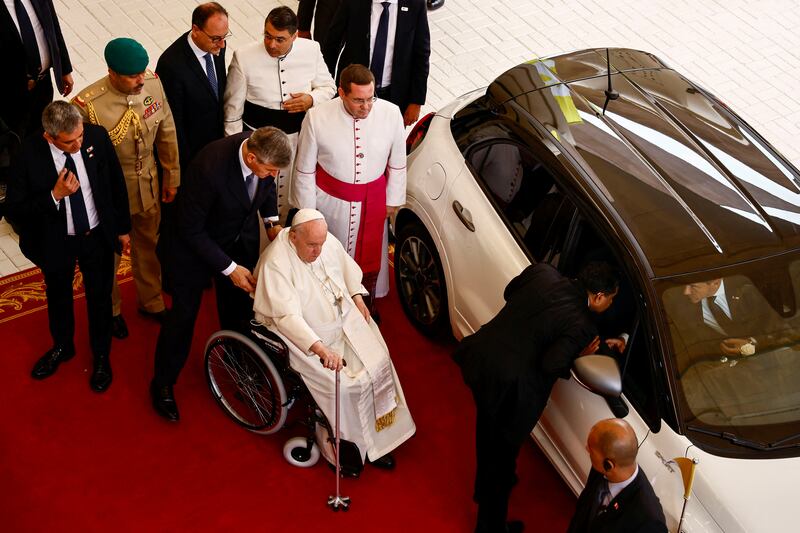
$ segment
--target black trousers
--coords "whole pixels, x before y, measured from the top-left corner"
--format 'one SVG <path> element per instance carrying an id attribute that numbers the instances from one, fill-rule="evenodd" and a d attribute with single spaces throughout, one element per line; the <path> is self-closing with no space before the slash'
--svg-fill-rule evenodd
<path id="1" fill-rule="evenodd" d="M 11 97 L 8 101 L 0 102 L 0 114 L 8 127 L 22 139 L 33 134 L 37 134 L 42 128 L 41 118 L 43 110 L 53 99 L 54 90 L 51 78 L 50 69 L 42 79 L 38 81 L 33 89 L 17 94 L 17 98 Z"/>
<path id="2" fill-rule="evenodd" d="M 510 385 L 501 402 L 490 410 L 483 407 L 476 396 L 477 413 L 476 428 L 476 457 L 477 461 L 474 500 L 478 505 L 478 517 L 475 533 L 493 533 L 506 531 L 507 508 L 512 488 L 517 483 L 516 464 L 521 447 L 535 424 L 525 431 L 520 431 L 516 413 L 520 406 L 517 398 L 516 387 Z"/>
<path id="3" fill-rule="evenodd" d="M 157 386 L 171 386 L 175 384 L 190 352 L 196 319 L 201 305 L 203 291 L 208 282 L 208 278 L 198 277 L 191 279 L 179 276 L 172 276 L 171 283 L 173 304 L 160 330 L 156 348 L 154 366 L 154 381 Z M 228 276 L 218 274 L 213 277 L 217 302 L 217 310 L 221 329 L 242 330 L 253 316 L 253 301 L 249 294 L 234 285 Z"/>
<path id="4" fill-rule="evenodd" d="M 87 304 L 90 345 L 95 358 L 109 355 L 111 344 L 111 317 L 112 313 L 111 294 L 114 272 L 114 251 L 105 240 L 98 226 L 86 236 L 68 236 L 66 243 L 66 256 L 63 261 L 59 261 L 57 267 L 42 268 L 46 287 L 49 327 L 54 346 L 63 348 L 68 351 L 74 351 L 74 332 L 75 324 L 73 302 L 73 284 L 76 260 L 83 277 Z"/>

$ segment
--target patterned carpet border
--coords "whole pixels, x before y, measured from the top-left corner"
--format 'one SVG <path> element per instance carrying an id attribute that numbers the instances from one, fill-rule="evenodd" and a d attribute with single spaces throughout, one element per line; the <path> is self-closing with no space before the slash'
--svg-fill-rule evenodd
<path id="1" fill-rule="evenodd" d="M 45 286 L 43 276 L 39 268 L 33 268 L 0 278 L 0 324 L 47 308 Z M 119 284 L 125 283 L 132 280 L 130 259 L 127 255 L 122 257 L 117 275 L 117 280 Z M 73 291 L 75 299 L 84 297 L 84 289 L 82 279 L 82 273 L 76 269 L 76 274 L 73 283 Z"/>

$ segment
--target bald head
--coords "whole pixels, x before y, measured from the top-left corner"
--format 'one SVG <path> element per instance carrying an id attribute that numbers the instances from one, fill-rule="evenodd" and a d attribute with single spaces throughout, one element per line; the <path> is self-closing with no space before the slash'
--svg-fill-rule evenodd
<path id="1" fill-rule="evenodd" d="M 318 258 L 321 253 L 323 245 L 327 237 L 327 224 L 324 219 L 314 219 L 301 223 L 292 225 L 289 231 L 289 240 L 294 246 L 297 253 L 301 260 L 307 263 L 313 262 Z"/>
<path id="2" fill-rule="evenodd" d="M 587 443 L 593 468 L 604 474 L 611 481 L 626 480 L 635 471 L 638 446 L 636 434 L 628 423 L 621 419 L 612 418 L 600 421 L 593 426 L 588 436 Z"/>

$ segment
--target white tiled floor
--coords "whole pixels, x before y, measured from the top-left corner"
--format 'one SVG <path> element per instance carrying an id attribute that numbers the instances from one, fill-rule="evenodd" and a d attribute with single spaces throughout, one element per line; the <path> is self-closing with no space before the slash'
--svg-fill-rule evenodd
<path id="1" fill-rule="evenodd" d="M 430 14 L 432 44 L 431 67 L 427 109 L 434 109 L 472 88 L 485 85 L 504 70 L 531 58 L 583 48 L 613 46 L 634 48 L 651 51 L 723 99 L 796 165 L 800 165 L 800 104 L 793 93 L 800 84 L 800 7 L 795 0 L 447 0 L 444 7 Z M 199 0 L 147 0 L 133 3 L 122 0 L 54 0 L 73 62 L 76 88 L 80 89 L 104 75 L 107 70 L 102 58 L 104 46 L 112 37 L 129 36 L 137 39 L 148 49 L 153 68 L 161 51 L 190 27 L 190 13 Z M 260 37 L 266 13 L 281 3 L 296 9 L 297 1 L 219 0 L 230 13 L 233 36 L 227 43 L 232 50 Z M 18 259 L 19 251 L 6 241 L 9 249 L 0 247 L 0 276 Z M 0 239 L 8 234 L 6 222 L 0 223 Z"/>

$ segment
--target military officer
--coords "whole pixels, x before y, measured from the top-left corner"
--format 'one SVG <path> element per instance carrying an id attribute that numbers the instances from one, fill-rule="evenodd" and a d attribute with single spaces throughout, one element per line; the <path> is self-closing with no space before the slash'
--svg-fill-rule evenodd
<path id="1" fill-rule="evenodd" d="M 108 132 L 122 166 L 127 186 L 132 225 L 131 238 L 131 262 L 139 312 L 161 322 L 166 312 L 161 290 L 160 264 L 155 252 L 160 218 L 160 201 L 167 203 L 174 201 L 180 178 L 178 148 L 175 125 L 162 85 L 156 74 L 147 69 L 148 56 L 141 44 L 131 38 L 117 38 L 107 44 L 104 54 L 108 69 L 108 74 L 79 93 L 74 99 L 86 122 L 103 126 Z M 121 314 L 121 301 L 118 287 L 115 280 L 113 295 L 113 333 L 118 338 L 126 338 L 128 331 Z M 162 184 L 159 189 L 155 150 L 162 170 Z"/>

